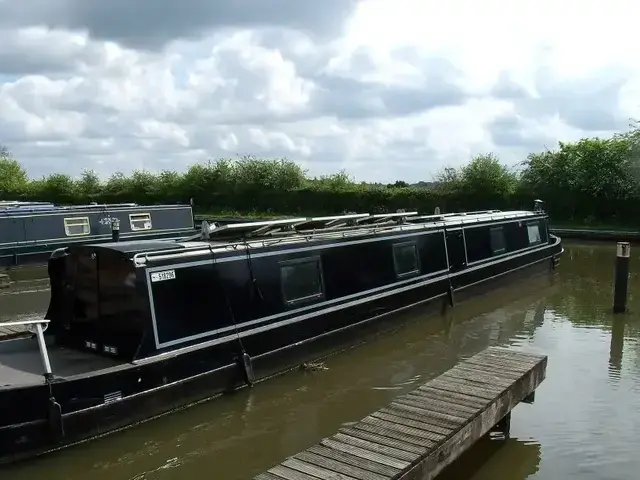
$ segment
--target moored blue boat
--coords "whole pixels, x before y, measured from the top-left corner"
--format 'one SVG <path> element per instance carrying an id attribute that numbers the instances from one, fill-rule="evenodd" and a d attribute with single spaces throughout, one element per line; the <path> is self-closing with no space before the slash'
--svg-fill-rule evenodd
<path id="1" fill-rule="evenodd" d="M 106 204 L 94 204 L 70 206 L 61 206 L 46 202 L 0 201 L 0 268 L 28 265 L 45 265 L 53 250 L 70 245 L 92 244 L 112 241 L 112 233 L 114 226 L 119 227 L 119 240 L 146 240 L 180 238 L 194 233 L 192 206 L 183 204 L 171 205 L 138 205 L 134 203 Z"/>

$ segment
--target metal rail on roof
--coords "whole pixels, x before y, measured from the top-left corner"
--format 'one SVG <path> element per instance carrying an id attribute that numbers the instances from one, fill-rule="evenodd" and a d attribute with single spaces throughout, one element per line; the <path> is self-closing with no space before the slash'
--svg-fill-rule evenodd
<path id="1" fill-rule="evenodd" d="M 258 221 L 229 224 L 220 226 L 203 221 L 201 225 L 201 232 L 183 240 L 177 248 L 135 254 L 133 258 L 136 265 L 143 265 L 149 260 L 158 260 L 182 256 L 193 256 L 208 252 L 212 254 L 229 249 L 246 249 L 254 247 L 263 247 L 285 242 L 307 241 L 331 238 L 339 238 L 347 236 L 383 233 L 393 229 L 412 229 L 429 228 L 440 225 L 446 227 L 471 224 L 486 221 L 494 221 L 513 218 L 524 218 L 541 214 L 539 212 L 521 211 L 503 212 L 499 210 L 484 210 L 480 211 L 427 215 L 418 215 L 418 211 L 375 214 L 361 213 L 351 213 L 342 215 Z M 192 246 L 186 245 L 191 241 L 199 241 Z"/>

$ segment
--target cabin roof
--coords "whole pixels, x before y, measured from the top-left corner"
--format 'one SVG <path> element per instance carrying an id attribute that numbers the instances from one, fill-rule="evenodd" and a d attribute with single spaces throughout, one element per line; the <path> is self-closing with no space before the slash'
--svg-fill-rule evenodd
<path id="1" fill-rule="evenodd" d="M 547 215 L 543 212 L 517 210 L 504 212 L 494 210 L 474 212 L 428 215 L 419 216 L 416 212 L 371 215 L 367 214 L 349 214 L 344 216 L 285 219 L 225 225 L 221 227 L 214 225 L 210 229 L 206 221 L 203 227 L 203 235 L 207 229 L 210 237 L 207 241 L 201 235 L 195 235 L 191 240 L 172 243 L 174 248 L 162 252 L 155 249 L 152 256 L 155 260 L 176 256 L 185 257 L 196 257 L 208 253 L 222 253 L 245 250 L 249 248 L 259 248 L 325 241 L 366 236 L 418 232 L 422 230 L 453 228 L 481 223 L 488 223 L 541 217 Z M 150 259 L 146 254 L 135 259 L 137 264 L 144 264 Z M 317 226 L 324 223 L 326 228 L 317 228 L 307 229 L 309 225 Z M 137 253 L 144 254 L 151 249 L 145 249 Z M 351 220 L 350 224 L 341 221 L 347 218 Z M 326 226 L 327 222 L 332 222 L 332 227 Z M 304 229 L 298 230 L 301 225 Z"/>
<path id="2" fill-rule="evenodd" d="M 529 211 L 515 210 L 502 212 L 501 211 L 465 214 L 466 213 L 447 214 L 442 216 L 442 221 L 446 226 L 459 225 L 474 223 L 521 218 L 537 216 L 541 213 Z"/>
<path id="3" fill-rule="evenodd" d="M 407 223 L 377 227 L 373 225 L 367 225 L 345 232 L 319 229 L 313 232 L 314 240 L 327 240 L 348 237 L 368 235 L 373 234 L 394 233 L 399 231 L 410 232 L 434 228 L 453 227 L 478 223 L 539 216 L 540 213 L 528 211 L 509 211 L 503 212 L 434 215 L 420 217 L 413 215 L 414 219 L 422 219 L 417 222 L 411 222 L 412 216 L 406 216 Z M 271 237 L 267 236 L 223 242 L 216 241 L 202 242 L 191 242 L 183 245 L 188 245 L 192 248 L 196 247 L 196 243 L 212 247 L 214 253 L 219 253 L 241 249 L 263 247 L 274 242 L 281 244 L 308 242 L 309 234 L 301 233 L 285 237 Z"/>
<path id="4" fill-rule="evenodd" d="M 112 212 L 124 210 L 135 210 L 171 208 L 190 207 L 190 204 L 174 204 L 144 205 L 132 203 L 108 204 L 65 205 L 57 205 L 45 202 L 6 202 L 0 202 L 0 216 L 15 216 L 33 214 L 44 215 L 54 213 L 61 213 L 68 212 L 71 214 L 81 212 Z"/>
<path id="5" fill-rule="evenodd" d="M 169 240 L 131 240 L 131 241 L 96 243 L 85 244 L 67 247 L 71 250 L 85 249 L 102 250 L 100 249 L 117 251 L 129 255 L 142 252 L 170 250 L 185 248 L 183 244 Z"/>

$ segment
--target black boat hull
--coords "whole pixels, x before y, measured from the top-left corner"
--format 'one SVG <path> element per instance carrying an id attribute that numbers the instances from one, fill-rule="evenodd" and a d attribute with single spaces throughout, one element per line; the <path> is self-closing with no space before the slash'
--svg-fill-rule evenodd
<path id="1" fill-rule="evenodd" d="M 49 393 L 46 386 L 26 389 L 18 396 L 14 396 L 10 414 L 0 400 L 4 411 L 13 418 L 12 425 L 0 427 L 0 463 L 13 462 L 116 431 L 247 385 L 247 376 L 259 381 L 335 351 L 362 342 L 366 335 L 398 326 L 397 313 L 417 308 L 422 314 L 436 314 L 465 300 L 494 290 L 499 286 L 553 270 L 563 250 L 560 239 L 552 237 L 552 241 L 543 248 L 496 263 L 471 270 L 437 276 L 418 286 L 391 295 L 346 307 L 341 306 L 309 321 L 301 320 L 244 337 L 240 341 L 185 347 L 184 351 L 112 368 L 97 376 L 88 375 L 53 384 L 53 393 L 59 402 L 71 406 L 76 392 L 85 392 L 84 405 L 77 404 L 72 412 L 63 414 L 64 437 L 58 440 L 47 417 L 47 404 Z M 240 360 L 244 349 L 250 356 L 252 371 L 247 372 Z M 121 393 L 121 397 L 111 402 L 104 402 L 105 392 Z M 216 364 L 213 359 L 227 359 Z"/>

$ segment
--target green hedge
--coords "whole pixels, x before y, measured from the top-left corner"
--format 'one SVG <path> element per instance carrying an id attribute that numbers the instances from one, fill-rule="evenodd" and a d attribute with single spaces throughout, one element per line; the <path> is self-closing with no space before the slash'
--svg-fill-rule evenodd
<path id="1" fill-rule="evenodd" d="M 189 202 L 192 198 L 197 211 L 210 213 L 233 212 L 237 214 L 308 215 L 338 214 L 347 211 L 378 213 L 403 209 L 428 214 L 438 207 L 444 212 L 465 210 L 531 208 L 535 198 L 543 199 L 553 221 L 577 224 L 636 225 L 640 206 L 640 147 L 640 134 L 634 125 L 630 131 L 605 139 L 583 139 L 574 143 L 560 143 L 555 150 L 530 154 L 517 171 L 510 170 L 491 154 L 478 156 L 460 169 L 445 169 L 437 175 L 435 186 L 407 186 L 401 181 L 386 185 L 358 183 L 343 173 L 313 179 L 297 164 L 289 160 L 248 157 L 220 160 L 191 166 L 186 172 L 165 171 L 157 173 L 137 171 L 128 176 L 118 172 L 103 182 L 93 171 L 85 171 L 79 179 L 58 173 L 39 179 L 30 179 L 18 161 L 5 149 L 0 149 L 0 198 L 49 201 L 61 204 L 136 202 L 142 204 Z"/>

